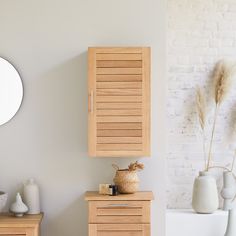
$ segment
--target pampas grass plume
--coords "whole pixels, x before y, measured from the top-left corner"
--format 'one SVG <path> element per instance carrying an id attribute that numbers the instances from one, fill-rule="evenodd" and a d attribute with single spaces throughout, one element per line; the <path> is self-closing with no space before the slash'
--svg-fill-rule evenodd
<path id="1" fill-rule="evenodd" d="M 230 79 L 233 72 L 232 68 L 230 64 L 224 60 L 222 60 L 217 63 L 213 74 L 213 78 L 212 78 L 215 83 L 215 92 L 214 96 L 216 105 L 220 105 L 227 95 L 231 84 L 231 79 Z"/>
<path id="2" fill-rule="evenodd" d="M 202 130 L 204 130 L 205 126 L 206 109 L 205 97 L 204 96 L 201 89 L 199 88 L 197 88 L 196 95 L 196 99 L 197 111 L 200 125 Z"/>

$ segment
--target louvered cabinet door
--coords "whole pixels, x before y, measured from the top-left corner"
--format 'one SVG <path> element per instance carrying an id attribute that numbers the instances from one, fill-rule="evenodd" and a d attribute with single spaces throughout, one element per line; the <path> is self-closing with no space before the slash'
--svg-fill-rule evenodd
<path id="1" fill-rule="evenodd" d="M 88 133 L 89 153 L 90 156 L 105 157 L 128 157 L 132 156 L 137 157 L 150 155 L 150 48 L 143 48 L 89 48 L 88 53 L 88 75 L 89 113 L 89 129 Z"/>

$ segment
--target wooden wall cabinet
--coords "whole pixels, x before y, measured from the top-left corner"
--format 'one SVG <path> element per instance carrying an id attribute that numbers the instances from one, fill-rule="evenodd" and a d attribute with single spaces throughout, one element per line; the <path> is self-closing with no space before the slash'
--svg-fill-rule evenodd
<path id="1" fill-rule="evenodd" d="M 112 196 L 100 195 L 96 192 L 87 192 L 84 199 L 88 201 L 89 212 L 88 223 L 88 236 L 151 236 L 150 223 L 150 212 L 151 200 L 153 200 L 153 196 L 152 192 L 138 192 L 134 194 L 121 194 L 117 196 Z"/>
<path id="2" fill-rule="evenodd" d="M 33 215 L 26 215 L 22 217 L 16 217 L 9 214 L 1 214 L 0 217 L 0 235 L 5 236 L 40 236 L 40 226 L 43 216 L 43 214 Z"/>
<path id="3" fill-rule="evenodd" d="M 131 157 L 150 156 L 150 48 L 146 47 L 110 48 L 98 48 L 88 48 L 88 106 L 89 104 L 88 113 L 88 135 L 89 155 L 95 157 Z"/>

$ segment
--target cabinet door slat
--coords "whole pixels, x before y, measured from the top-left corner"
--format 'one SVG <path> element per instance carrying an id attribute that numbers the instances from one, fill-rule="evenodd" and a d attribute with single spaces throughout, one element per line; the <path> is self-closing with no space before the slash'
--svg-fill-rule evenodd
<path id="1" fill-rule="evenodd" d="M 97 122 L 127 122 L 125 123 L 130 122 L 142 122 L 142 116 L 97 116 Z"/>
<path id="2" fill-rule="evenodd" d="M 96 99 L 97 102 L 105 102 L 103 103 L 108 102 L 142 102 L 142 96 L 97 96 Z"/>
<path id="3" fill-rule="evenodd" d="M 122 123 L 118 122 L 114 123 L 110 122 L 112 123 L 97 123 L 97 129 L 104 130 L 104 129 L 107 130 L 111 129 L 115 130 L 126 129 L 126 130 L 129 129 L 133 130 L 133 129 L 137 130 L 142 129 L 142 123 L 140 122 L 132 122 Z"/>
<path id="4" fill-rule="evenodd" d="M 100 144 L 114 144 L 121 143 L 125 144 L 134 143 L 141 144 L 142 142 L 142 137 L 98 137 L 97 139 L 97 143 Z"/>
<path id="5" fill-rule="evenodd" d="M 142 61 L 140 60 L 98 60 L 96 63 L 97 68 L 141 68 L 142 66 Z"/>
<path id="6" fill-rule="evenodd" d="M 97 82 L 127 82 L 138 81 L 142 81 L 142 75 L 97 75 L 97 79 L 96 77 Z"/>
<path id="7" fill-rule="evenodd" d="M 139 82 L 97 82 L 97 88 L 100 89 L 100 88 L 105 89 L 111 89 L 115 88 L 116 89 L 141 89 L 142 87 L 142 85 L 141 81 Z"/>
<path id="8" fill-rule="evenodd" d="M 137 103 L 139 102 L 116 102 L 112 103 L 97 103 L 96 106 L 97 110 L 101 110 L 114 109 L 112 110 L 117 109 L 140 109 L 142 108 L 142 104 L 141 102 Z"/>
<path id="9" fill-rule="evenodd" d="M 140 53 L 115 53 L 105 54 L 97 53 L 96 55 L 96 59 L 99 60 L 110 60 L 114 61 L 115 60 L 142 60 L 142 54 Z"/>
<path id="10" fill-rule="evenodd" d="M 135 109 L 137 110 L 132 109 L 128 110 L 128 109 L 124 110 L 97 110 L 97 116 L 141 116 L 142 114 L 142 110 L 140 109 Z"/>
<path id="11" fill-rule="evenodd" d="M 130 75 L 128 74 L 134 75 L 138 75 L 142 74 L 142 68 L 97 68 L 96 70 L 96 74 L 99 75 Z"/>
<path id="12" fill-rule="evenodd" d="M 97 137 L 142 137 L 142 130 L 114 130 L 108 129 L 110 130 L 97 130 Z"/>

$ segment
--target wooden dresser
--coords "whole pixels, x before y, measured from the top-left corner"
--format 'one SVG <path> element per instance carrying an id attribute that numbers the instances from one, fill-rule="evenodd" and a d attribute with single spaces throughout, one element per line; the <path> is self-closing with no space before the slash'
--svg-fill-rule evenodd
<path id="1" fill-rule="evenodd" d="M 151 202 L 154 198 L 152 192 L 138 192 L 134 194 L 122 194 L 115 196 L 99 195 L 98 192 L 86 192 L 85 196 L 85 200 L 88 201 L 89 212 L 88 221 L 89 236 L 150 236 L 151 234 L 150 226 L 151 220 L 150 216 Z"/>
<path id="2" fill-rule="evenodd" d="M 8 214 L 0 214 L 0 235 L 8 236 L 39 236 L 40 234 L 40 226 L 43 216 L 43 214 L 33 215 L 26 215 L 22 217 L 16 217 L 12 215 Z"/>

